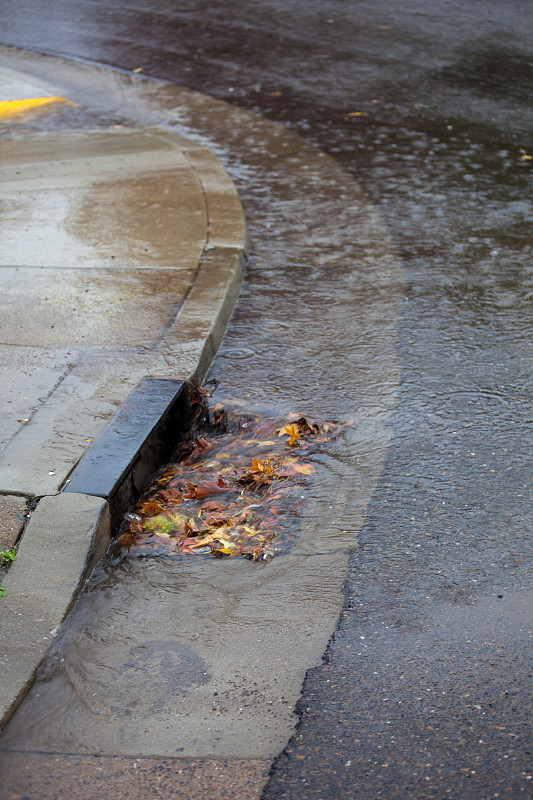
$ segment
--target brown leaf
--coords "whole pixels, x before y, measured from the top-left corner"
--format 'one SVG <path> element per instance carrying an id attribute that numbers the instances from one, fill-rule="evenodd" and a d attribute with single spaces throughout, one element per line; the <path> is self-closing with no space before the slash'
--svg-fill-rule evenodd
<path id="1" fill-rule="evenodd" d="M 199 499 L 214 494 L 231 491 L 231 487 L 226 486 L 220 479 L 217 481 L 208 481 L 203 484 L 195 484 L 189 483 L 188 488 L 183 494 L 183 497 L 189 499 Z"/>
<path id="2" fill-rule="evenodd" d="M 275 552 L 268 544 L 276 535 L 294 536 L 286 515 L 297 513 L 302 504 L 297 487 L 315 468 L 302 457 L 312 438 L 313 444 L 335 437 L 348 423 L 316 422 L 300 414 L 291 414 L 281 426 L 273 420 L 263 420 L 241 413 L 232 416 L 221 406 L 205 415 L 209 422 L 209 437 L 199 434 L 194 441 L 193 449 L 183 461 L 169 464 L 154 482 L 151 494 L 143 498 L 136 508 L 136 513 L 129 515 L 117 539 L 116 547 L 131 550 L 136 548 L 151 552 L 210 553 L 217 558 L 244 556 L 255 561 L 271 560 Z M 287 442 L 291 447 L 297 444 L 299 458 L 288 457 Z M 187 452 L 185 444 L 180 452 Z"/>
<path id="3" fill-rule="evenodd" d="M 223 507 L 219 501 L 210 500 L 205 502 L 201 506 L 201 511 L 212 512 L 217 512 L 221 513 L 224 511 Z"/>
<path id="4" fill-rule="evenodd" d="M 231 524 L 232 521 L 230 517 L 222 512 L 217 513 L 216 512 L 212 513 L 206 513 L 202 515 L 202 519 L 204 519 L 207 526 L 212 527 L 217 527 L 223 525 Z"/>
<path id="5" fill-rule="evenodd" d="M 145 516 L 155 516 L 166 513 L 165 507 L 160 503 L 149 498 L 145 501 L 140 503 L 137 507 L 140 513 Z"/>
<path id="6" fill-rule="evenodd" d="M 299 474 L 308 475 L 312 474 L 314 472 L 314 468 L 310 465 L 296 464 L 291 465 L 291 469 Z"/>
<path id="7" fill-rule="evenodd" d="M 176 503 L 180 503 L 182 499 L 181 493 L 175 490 L 171 489 L 162 489 L 158 491 L 158 495 L 164 502 L 169 503 L 175 502 Z"/>

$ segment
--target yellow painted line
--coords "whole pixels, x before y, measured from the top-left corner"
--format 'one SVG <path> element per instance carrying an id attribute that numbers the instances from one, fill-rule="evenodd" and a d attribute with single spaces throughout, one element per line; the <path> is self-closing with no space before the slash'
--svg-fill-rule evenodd
<path id="1" fill-rule="evenodd" d="M 53 103 L 68 102 L 66 99 L 58 96 L 52 96 L 50 97 L 43 97 L 23 99 L 17 99 L 5 101 L 0 101 L 0 118 L 13 116 L 39 107 Z"/>

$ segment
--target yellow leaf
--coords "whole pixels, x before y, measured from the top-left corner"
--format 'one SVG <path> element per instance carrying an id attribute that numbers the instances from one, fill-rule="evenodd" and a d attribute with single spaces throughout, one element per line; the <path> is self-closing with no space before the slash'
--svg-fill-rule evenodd
<path id="1" fill-rule="evenodd" d="M 144 530 L 160 534 L 169 534 L 173 528 L 173 523 L 167 518 L 162 515 L 158 515 L 156 516 L 146 518 L 143 522 L 143 526 Z"/>
<path id="2" fill-rule="evenodd" d="M 258 529 L 251 526 L 245 525 L 241 525 L 243 526 L 238 526 L 243 529 L 250 535 L 256 535 L 260 532 L 259 531 Z"/>
<path id="3" fill-rule="evenodd" d="M 237 543 L 231 540 L 226 539 L 222 537 L 217 537 L 216 541 L 220 542 L 222 544 L 225 549 L 229 549 L 231 551 L 240 549 Z"/>
<path id="4" fill-rule="evenodd" d="M 175 525 L 182 525 L 188 521 L 188 519 L 186 515 L 178 513 L 174 513 L 168 512 L 170 517 L 172 521 Z"/>
<path id="5" fill-rule="evenodd" d="M 279 431 L 278 436 L 282 436 L 285 435 L 289 436 L 289 445 L 293 445 L 297 440 L 301 438 L 301 435 L 299 431 L 298 427 L 299 426 L 295 423 L 284 425 Z"/>
<path id="6" fill-rule="evenodd" d="M 194 543 L 189 546 L 194 549 L 198 547 L 201 547 L 210 543 L 219 538 L 216 534 L 210 534 L 201 538 L 197 538 Z"/>

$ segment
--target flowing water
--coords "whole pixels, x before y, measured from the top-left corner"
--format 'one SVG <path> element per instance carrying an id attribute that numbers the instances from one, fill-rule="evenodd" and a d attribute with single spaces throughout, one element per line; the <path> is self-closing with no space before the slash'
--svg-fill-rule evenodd
<path id="1" fill-rule="evenodd" d="M 222 382 L 219 391 L 273 417 L 294 411 L 356 421 L 346 434 L 315 455 L 317 474 L 306 488 L 300 538 L 291 553 L 265 564 L 147 559 L 100 567 L 48 658 L 32 693 L 3 736 L 2 747 L 74 752 L 109 752 L 114 742 L 121 752 L 269 755 L 282 749 L 296 722 L 291 710 L 307 668 L 317 663 L 337 622 L 346 567 L 345 610 L 323 670 L 308 674 L 306 701 L 359 664 L 363 682 L 339 697 L 367 721 L 368 759 L 361 768 L 369 788 L 378 769 L 375 757 L 392 718 L 384 700 L 412 663 L 413 704 L 424 686 L 443 722 L 417 733 L 418 710 L 394 729 L 388 761 L 398 760 L 398 742 L 412 737 L 411 764 L 448 746 L 448 776 L 458 768 L 458 749 L 470 756 L 466 717 L 475 743 L 490 736 L 488 718 L 508 726 L 513 744 L 490 741 L 498 760 L 523 756 L 526 719 L 520 715 L 527 678 L 525 608 L 531 607 L 531 536 L 533 323 L 532 150 L 527 10 L 525 4 L 486 4 L 488 11 L 461 3 L 440 4 L 363 2 L 339 19 L 339 6 L 251 4 L 226 3 L 212 22 L 202 12 L 183 15 L 171 29 L 172 14 L 150 18 L 150 38 L 139 51 L 152 74 L 205 90 L 280 120 L 306 137 L 306 144 L 285 129 L 254 122 L 237 110 L 214 126 L 206 117 L 175 117 L 214 145 L 239 185 L 250 225 L 253 255 L 232 323 L 210 373 Z M 339 720 L 323 706 L 315 716 L 318 733 L 301 724 L 300 736 L 314 754 L 326 723 L 330 737 L 316 761 L 345 774 L 354 736 L 334 740 Z M 142 33 L 131 20 L 132 37 L 102 37 L 94 14 L 92 31 L 74 45 L 75 53 L 130 66 L 130 45 Z M 365 626 L 379 630 L 378 656 L 384 684 L 363 669 Z M 297 779 L 310 779 L 310 761 L 286 758 Z M 227 23 L 234 49 L 212 51 Z M 493 619 L 495 643 L 486 638 L 477 659 L 476 635 L 491 628 Z M 446 629 L 448 617 L 454 622 L 438 650 L 436 631 Z M 477 770 L 496 779 L 497 760 Z M 487 709 L 477 722 L 476 691 Z M 309 140 L 336 160 L 309 149 Z M 505 624 L 517 607 L 520 623 Z M 430 785 L 442 791 L 442 774 Z M 512 632 L 500 640 L 495 628 Z"/>
<path id="2" fill-rule="evenodd" d="M 529 470 L 523 446 L 531 437 L 531 206 L 527 196 L 529 165 L 517 152 L 472 140 L 467 134 L 366 127 L 328 142 L 337 160 L 349 163 L 379 207 L 379 212 L 340 164 L 281 127 L 232 110 L 217 118 L 218 138 L 198 124 L 203 108 L 195 119 L 178 119 L 179 129 L 209 141 L 228 164 L 241 192 L 252 238 L 252 255 L 234 317 L 210 374 L 221 382 L 216 399 L 235 398 L 246 412 L 281 418 L 292 412 L 354 422 L 343 435 L 312 454 L 316 473 L 302 491 L 303 508 L 294 545 L 267 565 L 233 560 L 145 558 L 102 563 L 49 653 L 32 692 L 2 735 L 2 748 L 56 752 L 273 757 L 284 746 L 296 721 L 293 711 L 307 669 L 318 663 L 342 609 L 342 585 L 349 562 L 358 586 L 363 562 L 378 605 L 396 591 L 412 625 L 429 597 L 452 602 L 471 601 L 487 585 L 526 586 Z M 365 547 L 365 562 L 353 555 L 360 534 Z M 172 105 L 172 89 L 163 89 L 162 105 Z"/>
<path id="3" fill-rule="evenodd" d="M 335 161 L 282 127 L 222 106 L 215 124 L 222 143 L 208 139 L 228 161 L 242 193 L 252 241 L 252 256 L 230 330 L 211 371 L 221 384 L 214 398 L 221 403 L 227 395 L 247 413 L 282 419 L 292 412 L 351 423 L 337 438 L 314 447 L 310 456 L 315 473 L 300 489 L 301 511 L 291 546 L 266 564 L 235 559 L 219 561 L 199 556 L 174 559 L 154 557 L 107 560 L 99 567 L 48 654 L 34 688 L 3 733 L 2 748 L 48 752 L 273 757 L 285 745 L 296 720 L 293 711 L 307 668 L 318 663 L 336 624 L 342 601 L 342 586 L 349 555 L 357 546 L 357 537 L 391 437 L 387 424 L 397 396 L 400 373 L 395 345 L 404 288 L 402 266 L 383 220 L 358 185 Z M 158 103 L 175 105 L 171 88 L 160 87 Z M 195 127 L 203 116 L 201 107 L 198 119 L 178 121 Z"/>

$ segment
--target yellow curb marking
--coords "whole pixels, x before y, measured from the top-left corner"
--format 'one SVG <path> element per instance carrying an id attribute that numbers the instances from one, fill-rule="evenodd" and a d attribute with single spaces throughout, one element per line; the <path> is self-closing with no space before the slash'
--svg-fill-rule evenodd
<path id="1" fill-rule="evenodd" d="M 57 96 L 53 96 L 49 97 L 43 97 L 23 99 L 19 99 L 4 101 L 0 101 L 0 118 L 8 117 L 46 105 L 53 103 L 64 102 L 69 102 L 64 98 Z"/>

